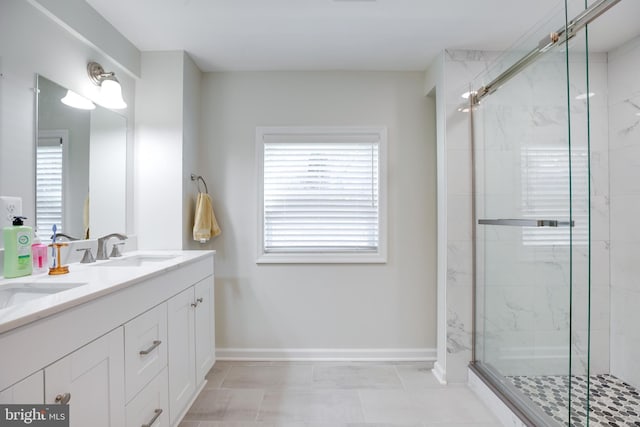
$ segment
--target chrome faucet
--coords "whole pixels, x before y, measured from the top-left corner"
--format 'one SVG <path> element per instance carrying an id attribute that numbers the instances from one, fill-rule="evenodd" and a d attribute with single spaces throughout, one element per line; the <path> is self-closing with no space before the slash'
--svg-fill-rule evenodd
<path id="1" fill-rule="evenodd" d="M 66 234 L 64 233 L 57 233 L 54 235 L 50 236 L 50 239 L 53 240 L 55 236 L 56 240 L 57 240 L 60 238 L 65 238 L 69 241 L 76 241 L 81 239 L 79 239 L 74 237 Z"/>
<path id="2" fill-rule="evenodd" d="M 107 244 L 108 240 L 114 237 L 118 238 L 120 240 L 126 240 L 128 236 L 118 233 L 112 233 L 99 238 L 98 239 L 98 246 L 96 258 L 98 260 L 105 260 L 109 259 L 107 252 Z"/>

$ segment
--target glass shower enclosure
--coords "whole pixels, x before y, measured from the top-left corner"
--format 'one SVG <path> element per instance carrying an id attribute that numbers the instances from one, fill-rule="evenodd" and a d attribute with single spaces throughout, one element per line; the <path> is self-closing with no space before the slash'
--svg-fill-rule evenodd
<path id="1" fill-rule="evenodd" d="M 491 69 L 471 84 L 467 110 L 470 116 L 473 154 L 475 259 L 474 352 L 471 368 L 530 426 L 589 426 L 590 386 L 590 305 L 597 302 L 591 300 L 591 162 L 589 50 L 587 24 L 618 2 L 603 0 L 588 5 L 584 2 L 567 3 L 522 40 Z"/>

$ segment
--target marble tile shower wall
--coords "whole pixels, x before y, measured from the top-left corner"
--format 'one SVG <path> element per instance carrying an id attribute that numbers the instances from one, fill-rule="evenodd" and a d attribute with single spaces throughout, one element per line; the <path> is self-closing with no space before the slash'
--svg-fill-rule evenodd
<path id="1" fill-rule="evenodd" d="M 640 389 L 640 370 L 637 365 L 640 358 L 640 334 L 637 329 L 640 322 L 640 234 L 640 80 L 637 71 L 640 67 L 640 36 L 609 54 L 609 149 L 611 176 L 611 321 L 611 373 Z"/>
<path id="2" fill-rule="evenodd" d="M 489 227 L 479 231 L 487 242 L 490 254 L 478 266 L 480 275 L 490 277 L 491 285 L 479 297 L 487 302 L 481 327 L 485 327 L 480 357 L 496 366 L 506 375 L 567 374 L 569 347 L 569 248 L 565 246 L 534 247 L 523 244 L 522 230 L 508 227 Z M 565 72 L 562 58 L 546 57 L 504 86 L 477 111 L 475 135 L 480 149 L 477 176 L 479 189 L 492 189 L 478 199 L 478 210 L 487 218 L 523 217 L 522 182 L 523 147 L 566 145 L 567 123 Z M 591 185 L 592 241 L 591 372 L 608 373 L 609 359 L 609 199 L 606 97 L 607 75 L 606 56 L 592 55 L 590 59 L 590 90 L 602 95 L 591 99 L 591 144 L 592 156 Z M 472 279 L 466 267 L 470 267 L 470 230 L 459 226 L 470 220 L 470 198 L 463 184 L 470 181 L 470 171 L 463 168 L 470 163 L 470 150 L 463 142 L 468 139 L 468 122 L 453 116 L 454 106 L 459 105 L 461 89 L 457 89 L 447 100 L 451 107 L 447 123 L 447 175 L 449 179 L 449 268 L 447 291 L 456 290 Z M 586 245 L 573 247 L 573 335 L 571 339 L 576 374 L 586 372 L 587 352 L 588 251 Z M 448 77 L 473 69 L 481 71 L 496 55 L 476 52 L 448 52 Z M 573 145 L 586 147 L 586 101 L 574 100 L 571 106 Z M 572 96 L 586 92 L 584 56 L 574 55 L 571 62 Z M 461 323 L 450 322 L 449 327 L 455 337 L 465 338 L 459 327 L 468 319 L 449 315 L 449 319 L 462 319 Z M 448 339 L 454 350 L 461 348 L 459 341 Z M 582 206 L 584 215 L 589 206 L 585 195 Z M 514 263 L 500 261 L 517 259 Z"/>
<path id="3" fill-rule="evenodd" d="M 446 374 L 448 383 L 467 382 L 467 366 L 471 359 L 472 333 L 472 218 L 471 154 L 468 116 L 457 110 L 464 101 L 460 95 L 470 90 L 470 82 L 479 74 L 486 71 L 497 57 L 498 53 L 467 50 L 447 50 L 444 59 L 444 92 L 446 108 L 445 151 L 446 160 L 447 204 L 447 265 L 446 288 L 446 335 L 447 339 L 446 358 Z"/>

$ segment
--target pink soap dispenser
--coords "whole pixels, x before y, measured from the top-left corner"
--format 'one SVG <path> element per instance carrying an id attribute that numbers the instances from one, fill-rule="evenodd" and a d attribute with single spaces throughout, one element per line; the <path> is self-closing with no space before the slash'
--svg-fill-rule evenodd
<path id="1" fill-rule="evenodd" d="M 32 245 L 32 274 L 38 274 L 47 273 L 48 269 L 47 255 L 48 249 L 47 245 L 41 243 L 39 239 L 36 237 L 35 241 Z"/>

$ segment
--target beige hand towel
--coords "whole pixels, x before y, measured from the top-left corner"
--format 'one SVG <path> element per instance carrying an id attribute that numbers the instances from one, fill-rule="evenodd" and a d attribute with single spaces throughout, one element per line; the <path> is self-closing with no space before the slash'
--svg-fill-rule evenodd
<path id="1" fill-rule="evenodd" d="M 210 239 L 220 234 L 221 232 L 216 220 L 212 205 L 211 197 L 205 193 L 199 193 L 197 199 L 194 222 L 193 233 L 193 239 L 202 243 L 204 243 Z"/>

